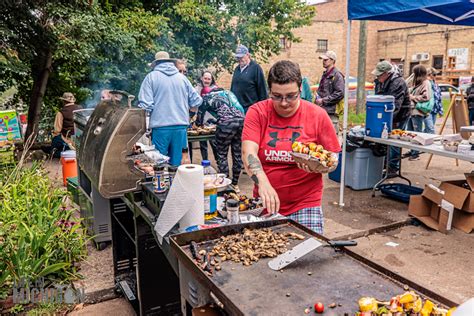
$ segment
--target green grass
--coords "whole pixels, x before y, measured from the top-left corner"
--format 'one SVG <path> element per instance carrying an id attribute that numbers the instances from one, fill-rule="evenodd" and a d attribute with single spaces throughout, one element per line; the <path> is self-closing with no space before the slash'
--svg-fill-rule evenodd
<path id="1" fill-rule="evenodd" d="M 357 114 L 356 113 L 355 108 L 354 106 L 350 106 L 349 110 L 348 119 L 348 126 L 353 126 L 358 125 L 365 124 L 366 114 L 364 109 L 361 113 Z M 446 114 L 448 110 L 450 102 L 450 100 L 444 99 L 442 100 L 443 110 L 445 114 Z M 343 114 L 340 117 L 340 122 L 342 122 L 343 118 Z"/>
<path id="2" fill-rule="evenodd" d="M 66 314 L 71 308 L 72 310 L 71 306 L 65 305 L 67 304 L 51 303 L 40 303 L 32 309 L 27 312 L 27 316 L 34 316 L 55 315 L 61 315 Z"/>
<path id="3" fill-rule="evenodd" d="M 442 101 L 443 109 L 443 113 L 447 113 L 449 107 L 450 101 L 449 99 L 443 99 Z"/>
<path id="4" fill-rule="evenodd" d="M 352 110 L 350 110 L 348 116 L 348 126 L 354 125 L 358 125 L 365 124 L 366 116 L 366 115 L 365 111 L 361 113 L 357 114 Z M 343 117 L 341 116 L 340 120 L 342 121 Z"/>

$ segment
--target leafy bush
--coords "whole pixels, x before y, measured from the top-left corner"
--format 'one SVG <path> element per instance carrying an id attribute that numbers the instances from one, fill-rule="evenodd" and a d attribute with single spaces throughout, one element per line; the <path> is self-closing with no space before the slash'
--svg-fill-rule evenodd
<path id="1" fill-rule="evenodd" d="M 74 210 L 66 205 L 67 192 L 61 188 L 54 188 L 45 171 L 40 164 L 34 164 L 30 167 L 22 167 L 20 163 L 14 170 L 0 170 L 0 199 L 1 203 L 0 220 L 0 298 L 3 298 L 11 293 L 13 283 L 23 280 L 34 282 L 39 278 L 44 278 L 46 284 L 54 282 L 66 283 L 80 277 L 78 270 L 78 263 L 85 258 L 86 252 L 85 244 L 87 239 L 80 230 L 80 221 L 74 217 Z"/>

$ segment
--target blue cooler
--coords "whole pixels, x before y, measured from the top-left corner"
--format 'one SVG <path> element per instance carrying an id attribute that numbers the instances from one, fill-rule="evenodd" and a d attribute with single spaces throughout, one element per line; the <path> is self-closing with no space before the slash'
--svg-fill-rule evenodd
<path id="1" fill-rule="evenodd" d="M 393 96 L 377 95 L 368 95 L 366 99 L 367 100 L 366 105 L 366 135 L 372 137 L 380 138 L 384 127 L 384 123 L 387 123 L 388 132 L 392 131 L 392 127 L 393 113 L 395 108 Z"/>

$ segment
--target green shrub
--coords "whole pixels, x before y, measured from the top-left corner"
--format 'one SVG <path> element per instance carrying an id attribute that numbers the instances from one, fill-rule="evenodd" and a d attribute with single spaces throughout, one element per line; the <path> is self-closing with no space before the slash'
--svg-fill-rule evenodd
<path id="1" fill-rule="evenodd" d="M 46 284 L 57 283 L 67 283 L 80 277 L 78 270 L 78 263 L 86 257 L 86 238 L 80 230 L 80 220 L 75 218 L 74 210 L 66 204 L 67 192 L 61 188 L 54 188 L 45 171 L 38 163 L 30 167 L 24 167 L 20 165 L 13 169 L 0 171 L 0 287 L 0 298 L 11 294 L 13 283 L 25 280 L 34 282 L 40 278 L 44 278 Z"/>

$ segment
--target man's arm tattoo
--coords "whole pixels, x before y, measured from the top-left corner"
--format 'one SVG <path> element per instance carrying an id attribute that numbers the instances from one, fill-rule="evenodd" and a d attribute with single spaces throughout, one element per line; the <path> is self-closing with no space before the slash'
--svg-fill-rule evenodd
<path id="1" fill-rule="evenodd" d="M 256 157 L 251 154 L 247 156 L 248 163 L 248 167 L 251 173 L 251 178 L 258 186 L 258 180 L 257 176 L 258 172 L 262 171 L 262 166 L 260 161 Z"/>

